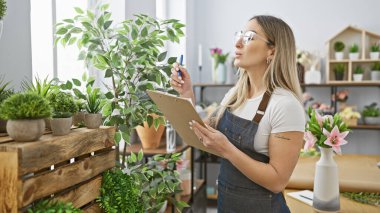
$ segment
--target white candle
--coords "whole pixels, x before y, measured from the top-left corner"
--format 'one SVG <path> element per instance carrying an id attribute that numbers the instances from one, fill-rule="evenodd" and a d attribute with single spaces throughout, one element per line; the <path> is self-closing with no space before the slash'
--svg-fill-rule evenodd
<path id="1" fill-rule="evenodd" d="M 200 43 L 198 46 L 198 66 L 201 67 L 202 65 L 202 46 Z"/>

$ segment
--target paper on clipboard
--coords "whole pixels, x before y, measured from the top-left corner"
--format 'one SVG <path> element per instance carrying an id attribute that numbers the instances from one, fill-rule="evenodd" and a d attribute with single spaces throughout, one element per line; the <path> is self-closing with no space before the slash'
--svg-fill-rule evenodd
<path id="1" fill-rule="evenodd" d="M 170 121 L 171 124 L 181 137 L 185 143 L 191 146 L 213 154 L 219 155 L 212 150 L 204 146 L 199 140 L 195 133 L 189 128 L 189 124 L 192 120 L 196 121 L 205 127 L 205 125 L 203 121 L 198 114 L 193 106 L 190 99 L 175 96 L 167 93 L 156 91 L 147 90 L 148 94 L 164 115 L 166 119 Z"/>

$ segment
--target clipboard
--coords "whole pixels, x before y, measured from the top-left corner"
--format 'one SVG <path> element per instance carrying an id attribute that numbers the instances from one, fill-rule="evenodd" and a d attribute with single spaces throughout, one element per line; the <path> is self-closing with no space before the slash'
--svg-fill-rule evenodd
<path id="1" fill-rule="evenodd" d="M 203 144 L 196 135 L 189 127 L 189 122 L 194 120 L 201 124 L 202 126 L 206 127 L 203 121 L 198 114 L 195 109 L 190 99 L 180 97 L 170 94 L 158 91 L 147 90 L 148 95 L 149 95 L 160 111 L 164 114 L 166 119 L 170 121 L 171 124 L 181 137 L 185 143 L 191 146 L 196 148 L 210 153 L 216 155 L 220 156 L 212 150 L 204 146 Z"/>

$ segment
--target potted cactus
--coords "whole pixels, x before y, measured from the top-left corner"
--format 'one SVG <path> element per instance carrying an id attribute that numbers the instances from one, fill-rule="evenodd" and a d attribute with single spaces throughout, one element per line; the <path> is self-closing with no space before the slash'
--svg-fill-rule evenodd
<path id="1" fill-rule="evenodd" d="M 345 48 L 345 44 L 341 41 L 338 41 L 334 43 L 335 57 L 336 60 L 342 60 L 344 56 L 344 52 L 343 52 Z"/>
<path id="2" fill-rule="evenodd" d="M 364 119 L 364 123 L 370 125 L 375 125 L 380 124 L 380 110 L 378 106 L 377 108 L 377 102 L 376 104 L 375 102 L 371 104 L 366 106 L 365 107 L 362 113 Z"/>
<path id="3" fill-rule="evenodd" d="M 357 66 L 354 71 L 353 78 L 353 79 L 355 82 L 362 81 L 363 77 L 364 70 L 363 69 L 361 66 Z"/>
<path id="4" fill-rule="evenodd" d="M 70 94 L 59 91 L 60 92 L 56 92 L 49 95 L 48 99 L 53 110 L 53 114 L 51 122 L 51 126 L 53 134 L 57 136 L 62 135 L 66 135 L 70 133 L 70 131 L 72 124 L 72 114 L 78 111 L 78 109 L 73 98 Z"/>
<path id="5" fill-rule="evenodd" d="M 349 59 L 352 60 L 358 60 L 359 58 L 359 46 L 355 43 L 350 47 L 349 51 L 350 51 L 349 55 Z"/>
<path id="6" fill-rule="evenodd" d="M 375 62 L 373 66 L 372 67 L 371 76 L 371 80 L 374 81 L 380 81 L 380 62 Z"/>
<path id="7" fill-rule="evenodd" d="M 102 115 L 100 112 L 104 104 L 102 102 L 100 90 L 99 88 L 93 88 L 90 86 L 87 87 L 86 105 L 85 107 L 87 112 L 85 115 L 84 123 L 85 121 L 85 126 L 90 129 L 94 129 L 99 128 L 102 123 Z"/>
<path id="8" fill-rule="evenodd" d="M 379 58 L 380 47 L 379 44 L 375 43 L 375 44 L 371 46 L 370 57 L 370 59 L 375 60 Z"/>
<path id="9" fill-rule="evenodd" d="M 343 63 L 339 63 L 334 66 L 335 80 L 339 81 L 343 80 L 345 71 L 345 65 Z"/>
<path id="10" fill-rule="evenodd" d="M 6 13 L 7 8 L 6 3 L 6 1 L 4 0 L 0 0 L 0 37 L 1 39 L 3 28 L 3 19 Z"/>
<path id="11" fill-rule="evenodd" d="M 6 99 L 0 106 L 0 117 L 3 119 L 8 120 L 7 125 L 7 131 L 10 137 L 17 141 L 22 142 L 35 141 L 39 139 L 43 134 L 45 129 L 45 123 L 43 119 L 51 116 L 51 108 L 47 100 L 36 94 L 30 93 L 21 93 L 19 94 L 15 94 Z"/>

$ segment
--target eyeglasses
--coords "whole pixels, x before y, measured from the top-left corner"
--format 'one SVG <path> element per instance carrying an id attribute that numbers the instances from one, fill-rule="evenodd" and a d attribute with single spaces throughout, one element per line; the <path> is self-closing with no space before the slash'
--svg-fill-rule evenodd
<path id="1" fill-rule="evenodd" d="M 242 41 L 243 45 L 247 45 L 249 41 L 254 40 L 256 38 L 258 38 L 264 41 L 269 45 L 273 45 L 273 42 L 270 41 L 257 34 L 257 33 L 253 31 L 249 31 L 243 32 L 244 31 L 240 31 L 235 33 L 234 42 L 235 45 L 242 37 Z"/>

